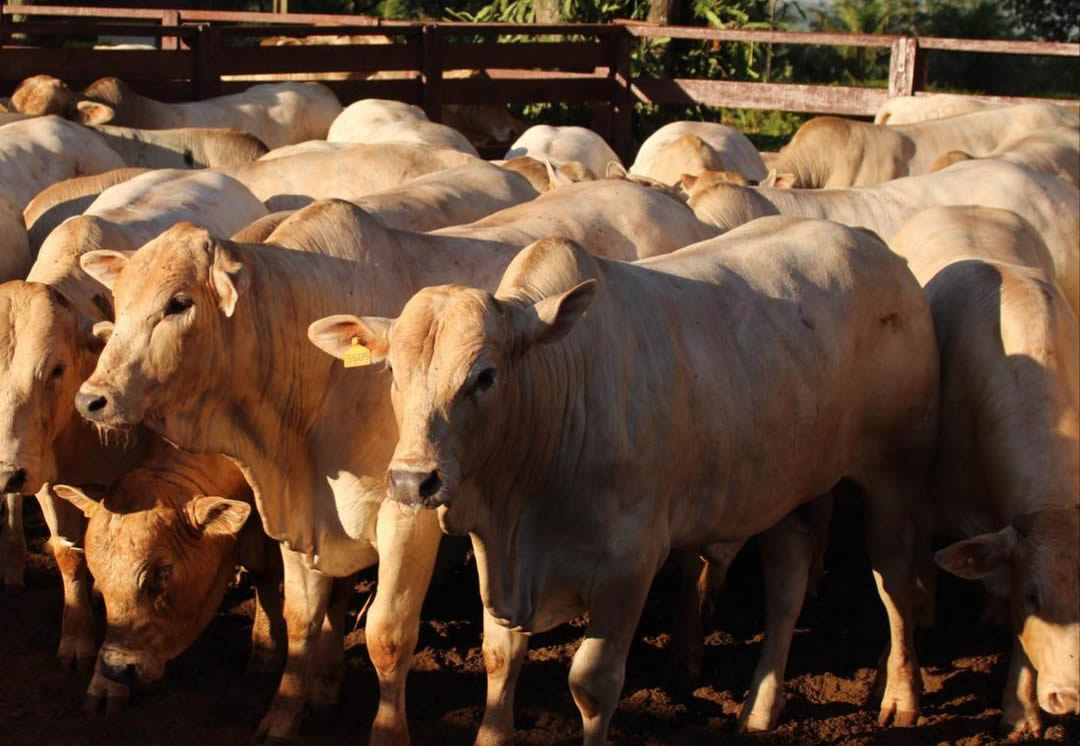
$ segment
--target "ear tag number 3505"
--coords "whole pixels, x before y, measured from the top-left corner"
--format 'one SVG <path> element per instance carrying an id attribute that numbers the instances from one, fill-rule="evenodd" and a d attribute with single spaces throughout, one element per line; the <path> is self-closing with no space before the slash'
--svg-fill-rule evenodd
<path id="1" fill-rule="evenodd" d="M 359 338 L 353 337 L 349 348 L 345 353 L 343 359 L 344 367 L 349 368 L 367 366 L 371 364 L 371 351 L 359 343 Z"/>

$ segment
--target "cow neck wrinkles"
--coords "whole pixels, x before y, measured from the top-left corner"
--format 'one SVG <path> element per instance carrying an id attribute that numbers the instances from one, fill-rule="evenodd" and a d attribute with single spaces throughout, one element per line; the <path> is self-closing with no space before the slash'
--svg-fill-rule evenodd
<path id="1" fill-rule="evenodd" d="M 214 434 L 202 450 L 223 452 L 237 464 L 255 491 L 263 518 L 262 495 L 287 495 L 289 482 L 305 490 L 303 464 L 310 462 L 306 443 L 313 434 L 324 399 L 331 391 L 329 374 L 333 361 L 307 342 L 306 328 L 309 321 L 347 306 L 359 273 L 345 280 L 340 276 L 342 262 L 332 258 L 269 246 L 234 246 L 251 273 L 251 283 L 247 298 L 242 298 L 223 344 L 232 350 L 237 374 L 211 384 L 208 400 L 191 411 L 207 411 L 211 420 L 201 431 Z M 260 313 L 265 308 L 275 308 L 275 314 Z"/>

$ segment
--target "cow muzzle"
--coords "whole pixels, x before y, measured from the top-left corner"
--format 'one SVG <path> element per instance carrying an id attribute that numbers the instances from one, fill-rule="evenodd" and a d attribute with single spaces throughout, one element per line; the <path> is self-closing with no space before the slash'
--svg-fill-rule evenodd
<path id="1" fill-rule="evenodd" d="M 1044 709 L 1051 714 L 1060 716 L 1074 714 L 1080 714 L 1080 692 L 1074 689 L 1060 688 L 1050 692 L 1046 697 L 1044 705 Z"/>
<path id="2" fill-rule="evenodd" d="M 81 416 L 92 423 L 109 427 L 122 427 L 136 423 L 128 420 L 127 413 L 119 404 L 116 393 L 107 388 L 93 384 L 88 381 L 84 383 L 75 396 L 75 406 Z"/>
<path id="3" fill-rule="evenodd" d="M 448 502 L 444 483 L 437 469 L 420 469 L 407 467 L 397 468 L 391 466 L 387 474 L 389 496 L 395 501 L 414 508 L 435 508 Z"/>

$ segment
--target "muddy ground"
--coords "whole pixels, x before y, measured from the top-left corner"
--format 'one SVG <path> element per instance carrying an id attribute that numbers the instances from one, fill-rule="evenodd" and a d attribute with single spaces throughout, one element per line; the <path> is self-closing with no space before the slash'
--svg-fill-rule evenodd
<path id="1" fill-rule="evenodd" d="M 806 602 L 793 644 L 787 682 L 788 703 L 777 732 L 755 736 L 735 735 L 736 716 L 759 651 L 762 599 L 757 585 L 760 571 L 753 546 L 742 553 L 708 620 L 704 681 L 698 689 L 681 697 L 662 687 L 674 594 L 671 574 L 662 573 L 655 583 L 629 659 L 625 690 L 610 733 L 614 744 L 961 744 L 968 746 L 997 743 L 1000 695 L 1006 673 L 1007 634 L 980 625 L 981 593 L 972 585 L 944 579 L 939 590 L 940 628 L 919 638 L 925 686 L 921 724 L 910 730 L 879 730 L 872 710 L 863 706 L 885 638 L 886 625 L 861 544 L 858 504 L 841 504 L 817 597 Z M 276 681 L 251 679 L 243 674 L 253 607 L 249 589 L 232 590 L 220 614 L 195 647 L 169 665 L 163 688 L 140 695 L 126 712 L 88 717 L 81 710 L 86 679 L 59 669 L 53 656 L 58 641 L 62 595 L 56 569 L 43 547 L 45 531 L 35 506 L 28 500 L 26 518 L 31 549 L 24 591 L 0 593 L 0 743 L 12 746 L 234 745 L 246 742 L 271 697 Z M 415 744 L 469 744 L 481 719 L 485 677 L 479 650 L 481 623 L 473 567 L 459 566 L 428 597 L 417 658 L 407 686 L 410 721 Z M 580 621 L 534 638 L 517 694 L 517 741 L 521 744 L 574 744 L 579 737 L 580 721 L 565 684 L 570 659 L 582 631 Z M 376 699 L 376 680 L 366 654 L 361 629 L 348 637 L 348 668 L 340 709 L 333 721 L 305 726 L 300 743 L 322 746 L 365 743 Z M 1080 744 L 1080 718 L 1047 719 L 1049 741 Z M 350 616 L 358 614 L 371 581 L 360 582 Z"/>

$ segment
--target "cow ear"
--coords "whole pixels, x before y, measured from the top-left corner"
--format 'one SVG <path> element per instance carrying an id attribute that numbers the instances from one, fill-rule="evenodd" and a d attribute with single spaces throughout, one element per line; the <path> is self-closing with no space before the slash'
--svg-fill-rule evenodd
<path id="1" fill-rule="evenodd" d="M 688 192 L 694 188 L 700 177 L 700 175 L 690 174 L 682 174 L 680 178 L 679 183 L 684 191 Z"/>
<path id="2" fill-rule="evenodd" d="M 596 292 L 597 282 L 591 278 L 562 293 L 544 298 L 531 306 L 531 314 L 516 326 L 515 348 L 526 350 L 534 344 L 545 344 L 554 342 L 565 336 L 573 327 L 588 308 Z"/>
<path id="3" fill-rule="evenodd" d="M 622 163 L 614 160 L 609 160 L 606 166 L 605 173 L 605 179 L 626 179 L 628 175 L 628 171 Z"/>
<path id="4" fill-rule="evenodd" d="M 111 291 L 118 276 L 128 261 L 128 255 L 120 251 L 106 250 L 95 250 L 83 254 L 80 258 L 80 265 L 86 273 Z"/>
<path id="5" fill-rule="evenodd" d="M 76 103 L 77 121 L 85 125 L 101 125 L 113 120 L 116 111 L 111 107 L 102 103 L 87 100 L 83 100 Z"/>
<path id="6" fill-rule="evenodd" d="M 384 360 L 388 354 L 390 328 L 394 320 L 381 317 L 357 317 L 346 313 L 325 317 L 312 323 L 308 329 L 308 338 L 317 347 L 338 359 L 343 359 L 353 345 L 353 340 L 370 351 L 370 362 L 374 363 Z"/>
<path id="7" fill-rule="evenodd" d="M 234 312 L 239 298 L 248 288 L 250 284 L 250 274 L 246 266 L 239 260 L 225 243 L 218 241 L 213 245 L 213 261 L 211 269 L 211 282 L 219 299 L 219 307 L 226 317 L 231 317 Z"/>
<path id="8" fill-rule="evenodd" d="M 938 551 L 934 557 L 936 564 L 946 571 L 965 579 L 976 580 L 984 578 L 1007 567 L 1018 536 L 1015 528 L 1008 526 L 1000 531 L 981 535 L 952 544 Z"/>
<path id="9" fill-rule="evenodd" d="M 251 506 L 246 502 L 213 496 L 198 496 L 189 504 L 188 509 L 193 525 L 205 536 L 234 536 L 238 534 L 251 512 Z"/>
<path id="10" fill-rule="evenodd" d="M 99 502 L 91 498 L 84 492 L 76 487 L 60 484 L 52 485 L 52 492 L 57 496 L 70 503 L 81 510 L 86 517 L 89 518 L 102 506 Z"/>
<path id="11" fill-rule="evenodd" d="M 797 177 L 794 173 L 786 172 L 777 173 L 774 169 L 769 172 L 767 177 L 758 184 L 761 186 L 770 186 L 774 188 L 786 189 L 795 188 L 799 185 Z M 765 183 L 770 181 L 771 178 L 771 183 Z"/>

